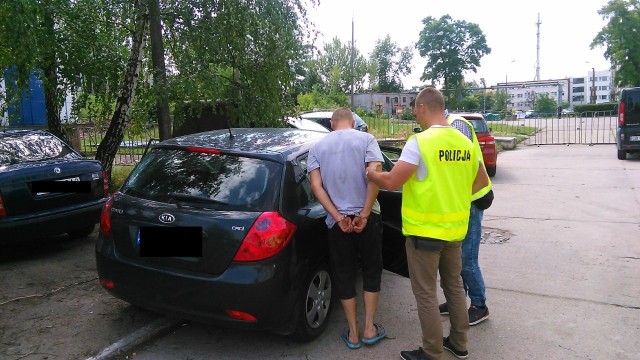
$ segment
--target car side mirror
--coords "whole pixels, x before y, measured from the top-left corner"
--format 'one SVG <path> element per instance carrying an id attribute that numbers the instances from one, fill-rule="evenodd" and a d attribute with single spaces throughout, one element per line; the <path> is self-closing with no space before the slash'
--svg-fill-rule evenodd
<path id="1" fill-rule="evenodd" d="M 418 133 L 422 132 L 422 131 L 421 127 L 414 127 L 413 130 L 414 133 Z"/>

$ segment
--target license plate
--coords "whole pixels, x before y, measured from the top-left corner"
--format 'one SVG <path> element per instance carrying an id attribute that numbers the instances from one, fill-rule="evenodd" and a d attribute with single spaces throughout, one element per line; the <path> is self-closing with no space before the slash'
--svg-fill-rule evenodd
<path id="1" fill-rule="evenodd" d="M 630 141 L 640 141 L 640 136 L 630 136 Z"/>
<path id="2" fill-rule="evenodd" d="M 59 191 L 55 191 L 56 186 L 53 186 L 54 182 L 50 182 L 44 181 L 45 182 L 40 182 L 37 184 L 33 184 L 33 185 L 36 189 L 49 190 L 55 190 L 53 191 L 36 191 L 36 195 L 39 196 L 49 194 L 53 192 L 57 192 Z M 66 181 L 75 182 L 81 182 L 80 177 L 72 177 L 70 178 L 60 179 L 55 181 L 62 182 L 68 182 Z"/>

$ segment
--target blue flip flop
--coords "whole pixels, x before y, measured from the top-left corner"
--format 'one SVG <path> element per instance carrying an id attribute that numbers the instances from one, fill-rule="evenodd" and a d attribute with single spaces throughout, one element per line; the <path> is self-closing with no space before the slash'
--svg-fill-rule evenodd
<path id="1" fill-rule="evenodd" d="M 361 343 L 360 342 L 354 343 L 350 342 L 349 339 L 349 328 L 344 328 L 342 334 L 341 333 L 341 338 L 346 345 L 349 349 L 358 349 L 361 347 Z"/>
<path id="2" fill-rule="evenodd" d="M 361 342 L 367 345 L 371 345 L 375 344 L 385 337 L 387 337 L 387 333 L 385 328 L 380 324 L 374 323 L 375 328 L 376 327 L 377 331 L 376 335 L 374 337 L 368 338 L 363 337 L 361 338 Z"/>

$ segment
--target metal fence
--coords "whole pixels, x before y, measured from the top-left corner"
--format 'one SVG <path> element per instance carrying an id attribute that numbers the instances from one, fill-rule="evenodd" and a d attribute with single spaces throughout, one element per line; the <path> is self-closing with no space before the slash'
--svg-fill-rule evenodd
<path id="1" fill-rule="evenodd" d="M 135 165 L 140 159 L 149 143 L 156 141 L 159 137 L 157 127 L 153 126 L 130 129 L 125 130 L 125 136 L 118 149 L 114 161 L 114 165 Z M 64 125 L 73 148 L 84 156 L 93 159 L 96 155 L 98 146 L 106 133 L 108 126 L 98 126 L 94 124 L 74 124 L 72 125 Z M 41 129 L 46 130 L 47 126 L 20 126 L 19 129 Z M 14 129 L 18 127 L 0 126 L 0 131 L 8 129 Z"/>
<path id="2" fill-rule="evenodd" d="M 617 116 L 611 112 L 587 112 L 578 114 L 566 114 L 559 118 L 550 116 L 525 119 L 516 119 L 512 117 L 496 121 L 488 121 L 490 127 L 499 129 L 499 136 L 505 136 L 516 137 L 519 143 L 526 145 L 550 145 L 573 144 L 586 144 L 590 145 L 601 144 L 614 144 L 617 121 Z"/>
<path id="3" fill-rule="evenodd" d="M 615 134 L 617 123 L 617 116 L 611 112 L 590 112 L 578 114 L 565 114 L 559 119 L 553 116 L 519 119 L 515 115 L 495 114 L 490 114 L 488 124 L 494 136 L 515 137 L 521 145 L 596 144 L 615 144 Z M 148 145 L 157 141 L 159 137 L 157 126 L 129 128 L 125 132 L 125 137 L 117 151 L 114 161 L 114 165 L 134 165 L 138 163 Z M 95 157 L 99 143 L 105 135 L 107 127 L 93 124 L 79 124 L 66 126 L 73 148 L 86 157 Z M 382 142 L 395 141 L 401 143 L 413 133 L 413 129 L 418 126 L 415 121 L 390 118 L 367 119 L 370 131 Z M 30 128 L 47 128 L 42 126 Z M 0 127 L 1 131 L 8 127 Z"/>

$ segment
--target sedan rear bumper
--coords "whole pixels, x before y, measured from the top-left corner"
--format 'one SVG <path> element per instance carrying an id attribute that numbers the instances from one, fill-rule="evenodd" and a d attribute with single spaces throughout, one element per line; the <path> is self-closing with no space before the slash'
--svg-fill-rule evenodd
<path id="1" fill-rule="evenodd" d="M 0 231 L 3 235 L 0 241 L 7 241 L 16 242 L 23 239 L 28 239 L 42 237 L 51 236 L 83 229 L 99 223 L 102 207 L 108 198 L 102 198 L 91 203 L 65 208 L 56 209 L 53 211 L 4 218 L 0 218 Z"/>

